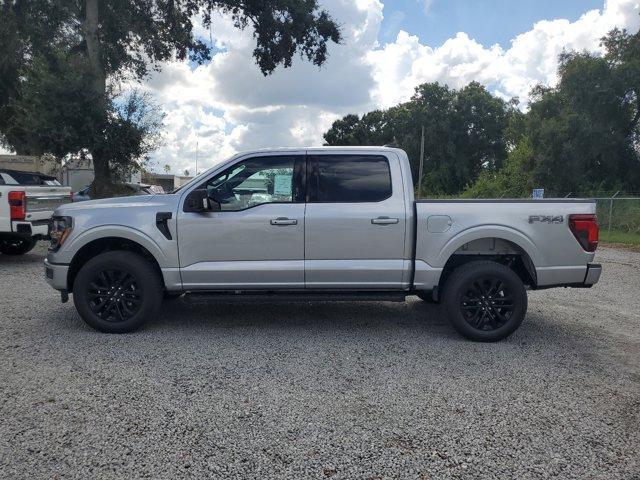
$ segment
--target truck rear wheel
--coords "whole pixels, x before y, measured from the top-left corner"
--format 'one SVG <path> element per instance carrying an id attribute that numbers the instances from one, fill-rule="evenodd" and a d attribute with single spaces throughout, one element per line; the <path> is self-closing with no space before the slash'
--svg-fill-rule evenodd
<path id="1" fill-rule="evenodd" d="M 110 251 L 96 256 L 83 265 L 75 279 L 73 289 L 73 297 L 76 308 L 83 319 L 94 328 L 105 333 L 124 333 L 138 329 L 150 318 L 157 316 L 162 302 L 163 290 L 159 275 L 149 261 L 137 254 L 125 251 Z"/>
<path id="2" fill-rule="evenodd" d="M 462 265 L 453 271 L 444 285 L 443 304 L 453 327 L 463 336 L 476 341 L 491 342 L 506 338 L 516 330 L 523 321 L 527 308 L 527 294 L 523 283 L 517 274 L 504 265 L 491 261 L 474 261 Z"/>
<path id="3" fill-rule="evenodd" d="M 4 239 L 0 240 L 0 252 L 6 255 L 20 255 L 25 254 L 32 250 L 37 244 L 37 240 L 33 238 L 11 238 L 9 239 Z"/>

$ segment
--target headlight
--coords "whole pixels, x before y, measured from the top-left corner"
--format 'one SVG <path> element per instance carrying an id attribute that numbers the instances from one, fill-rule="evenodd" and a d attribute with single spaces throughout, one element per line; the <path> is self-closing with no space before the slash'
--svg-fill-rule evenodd
<path id="1" fill-rule="evenodd" d="M 50 233 L 51 242 L 50 251 L 57 251 L 63 244 L 71 232 L 73 227 L 72 218 L 67 216 L 56 216 L 52 218 Z"/>

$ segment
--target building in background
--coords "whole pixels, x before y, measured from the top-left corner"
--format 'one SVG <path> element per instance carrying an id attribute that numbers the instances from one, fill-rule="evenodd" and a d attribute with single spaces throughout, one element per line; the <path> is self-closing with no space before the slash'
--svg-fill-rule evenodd
<path id="1" fill-rule="evenodd" d="M 74 157 L 71 158 L 62 166 L 61 183 L 66 186 L 70 186 L 73 192 L 78 192 L 92 183 L 94 179 L 93 160 L 89 158 Z"/>
<path id="2" fill-rule="evenodd" d="M 142 183 L 152 185 L 159 185 L 168 193 L 190 181 L 194 177 L 188 176 L 181 176 L 170 174 L 163 174 L 144 171 L 141 177 Z"/>
<path id="3" fill-rule="evenodd" d="M 0 155 L 0 168 L 31 172 L 37 172 L 56 177 L 65 186 L 70 186 L 73 192 L 78 192 L 91 184 L 94 179 L 94 168 L 91 156 L 70 156 L 62 164 L 54 158 L 45 156 Z M 165 192 L 170 192 L 188 182 L 194 177 L 169 174 L 163 174 L 144 171 L 143 172 L 135 171 L 121 183 L 128 184 L 144 184 L 161 186 Z"/>
<path id="4" fill-rule="evenodd" d="M 60 164 L 54 158 L 45 156 L 8 155 L 0 155 L 0 168 L 22 171 L 43 173 L 43 174 L 55 177 L 60 179 Z"/>

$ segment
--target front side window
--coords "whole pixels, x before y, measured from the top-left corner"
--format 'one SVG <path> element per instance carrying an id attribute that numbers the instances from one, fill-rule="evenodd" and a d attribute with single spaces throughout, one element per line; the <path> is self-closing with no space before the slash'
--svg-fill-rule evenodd
<path id="1" fill-rule="evenodd" d="M 311 169 L 309 191 L 311 202 L 334 203 L 376 202 L 389 198 L 392 193 L 391 178 L 389 164 L 387 158 L 383 156 L 363 155 L 319 155 L 310 158 Z"/>
<path id="2" fill-rule="evenodd" d="M 262 204 L 271 203 L 292 203 L 297 201 L 296 176 L 296 160 L 300 165 L 303 161 L 303 157 L 295 156 L 266 156 L 248 159 L 237 163 L 211 178 L 204 185 L 208 193 L 209 197 L 220 203 L 222 211 L 238 211 Z"/>

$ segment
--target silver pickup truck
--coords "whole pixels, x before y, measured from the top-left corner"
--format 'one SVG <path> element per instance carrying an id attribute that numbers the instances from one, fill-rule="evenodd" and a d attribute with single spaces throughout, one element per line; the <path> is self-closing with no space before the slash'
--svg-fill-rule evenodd
<path id="1" fill-rule="evenodd" d="M 204 173 L 171 194 L 90 201 L 59 207 L 54 214 L 51 247 L 45 262 L 46 280 L 67 299 L 70 292 L 80 316 L 92 327 L 105 332 L 130 332 L 158 314 L 164 297 L 205 294 L 224 299 L 348 300 L 401 301 L 413 294 L 428 302 L 441 302 L 454 328 L 467 338 L 489 342 L 507 337 L 522 323 L 527 307 L 527 290 L 563 286 L 588 288 L 598 281 L 602 267 L 592 262 L 599 238 L 593 200 L 415 200 L 408 158 L 403 150 L 382 147 L 324 148 L 266 150 L 242 153 Z"/>

